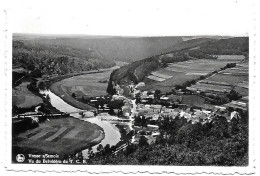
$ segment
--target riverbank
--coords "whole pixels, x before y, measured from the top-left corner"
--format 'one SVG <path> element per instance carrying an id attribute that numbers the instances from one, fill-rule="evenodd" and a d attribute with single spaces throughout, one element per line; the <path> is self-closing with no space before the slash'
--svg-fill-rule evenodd
<path id="1" fill-rule="evenodd" d="M 110 146 L 117 144 L 120 139 L 121 136 L 118 130 L 115 126 L 115 125 L 108 122 L 102 120 L 102 116 L 97 116 L 90 118 L 82 118 L 80 114 L 78 113 L 76 113 L 80 111 L 80 109 L 74 107 L 65 102 L 59 97 L 52 92 L 48 90 L 44 90 L 46 91 L 41 91 L 41 94 L 48 95 L 50 98 L 50 102 L 52 105 L 54 107 L 60 111 L 69 113 L 75 118 L 85 121 L 89 122 L 92 124 L 98 125 L 98 126 L 102 128 L 105 134 L 105 136 L 103 140 L 99 143 L 97 144 L 102 144 L 102 146 L 105 146 L 106 144 L 110 144 Z M 87 157 L 88 155 L 88 150 L 83 150 L 82 152 L 84 157 Z M 98 146 L 98 145 L 96 145 L 92 148 L 95 152 Z"/>
<path id="2" fill-rule="evenodd" d="M 72 97 L 72 92 L 73 92 L 78 96 L 80 97 L 88 95 L 92 97 L 103 95 L 106 95 L 107 83 L 103 83 L 99 81 L 109 80 L 109 75 L 110 75 L 113 70 L 118 68 L 118 66 L 114 67 L 105 69 L 101 69 L 97 71 L 89 71 L 80 73 L 76 73 L 65 75 L 58 76 L 53 78 L 49 78 L 48 80 L 40 80 L 38 84 L 37 84 L 40 89 L 50 89 L 51 91 L 52 92 L 58 96 L 64 101 L 69 104 L 79 109 L 86 110 L 93 110 L 97 109 L 89 105 L 79 101 Z M 66 86 L 63 85 L 68 85 Z"/>
<path id="3" fill-rule="evenodd" d="M 62 83 L 60 81 L 58 82 L 53 83 L 50 87 L 51 92 L 52 92 L 59 97 L 64 101 L 72 106 L 73 106 L 79 109 L 86 110 L 93 110 L 97 109 L 91 106 L 76 100 L 70 95 L 65 92 L 62 87 Z"/>
<path id="4" fill-rule="evenodd" d="M 67 156 L 78 152 L 98 144 L 105 138 L 105 133 L 103 129 L 99 126 L 95 124 L 85 121 L 71 117 L 55 118 L 47 120 L 44 122 L 39 124 L 39 127 L 29 130 L 28 130 L 13 137 L 13 156 L 16 156 L 19 152 L 25 154 L 42 154 L 44 153 L 49 154 L 58 154 L 62 158 L 67 155 Z"/>

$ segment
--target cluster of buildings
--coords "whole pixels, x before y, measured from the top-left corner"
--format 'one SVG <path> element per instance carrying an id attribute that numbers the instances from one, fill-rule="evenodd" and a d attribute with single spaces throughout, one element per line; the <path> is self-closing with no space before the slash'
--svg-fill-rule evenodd
<path id="1" fill-rule="evenodd" d="M 192 123 L 196 123 L 200 122 L 205 123 L 211 120 L 214 114 L 214 112 L 202 109 L 195 109 L 191 110 L 190 108 L 173 108 L 167 107 L 160 105 L 150 105 L 138 104 L 137 107 L 137 114 L 142 117 L 144 116 L 147 119 L 149 119 L 153 121 L 157 121 L 159 118 L 163 118 L 167 117 L 173 119 L 177 118 L 175 117 L 185 118 Z"/>
<path id="2" fill-rule="evenodd" d="M 226 117 L 227 121 L 230 121 L 233 117 L 240 118 L 239 113 L 239 112 L 243 111 L 244 112 L 248 110 L 248 96 L 240 99 L 236 101 L 233 101 L 224 105 L 220 106 L 216 106 L 213 109 L 209 110 L 201 108 L 193 109 L 187 106 L 179 106 L 175 109 L 172 105 L 167 107 L 160 104 L 147 104 L 147 102 L 142 103 L 142 100 L 146 100 L 148 98 L 154 98 L 154 92 L 151 92 L 151 94 L 147 94 L 147 92 L 145 91 L 141 93 L 141 103 L 136 105 L 136 112 L 139 116 L 143 116 L 152 120 L 156 121 L 159 117 L 163 118 L 164 117 L 168 117 L 174 119 L 177 117 L 181 117 L 185 118 L 192 123 L 201 123 L 203 124 L 211 121 L 214 116 L 219 115 Z M 162 100 L 169 101 L 169 96 L 162 95 L 159 100 Z M 174 101 L 171 99 L 172 102 L 177 102 L 182 100 L 175 99 Z"/>
<path id="3" fill-rule="evenodd" d="M 165 105 L 162 103 L 150 103 L 150 100 L 155 100 L 155 91 L 141 91 L 136 89 L 136 87 L 132 87 L 132 91 L 131 91 L 134 97 L 138 92 L 140 100 L 137 104 L 136 100 L 132 100 L 127 98 L 122 94 L 121 89 L 117 89 L 120 90 L 117 95 L 113 95 L 111 101 L 116 100 L 123 100 L 124 104 L 121 109 L 122 115 L 132 121 L 132 127 L 136 133 L 134 138 L 133 143 L 138 143 L 141 136 L 146 136 L 148 143 L 152 143 L 156 141 L 156 136 L 160 135 L 159 128 L 157 124 L 158 120 L 166 118 L 166 117 L 171 119 L 180 118 L 185 118 L 189 122 L 193 124 L 198 123 L 204 124 L 211 122 L 216 115 L 220 115 L 226 117 L 227 121 L 229 121 L 233 118 L 241 118 L 239 114 L 240 110 L 246 111 L 248 108 L 248 97 L 244 97 L 240 99 L 221 106 L 215 106 L 215 108 L 210 110 L 201 108 L 191 108 L 188 106 L 175 106 L 174 103 L 181 102 L 180 98 L 182 94 L 174 95 L 176 97 L 172 99 L 171 95 L 160 95 L 159 98 L 160 102 L 166 101 L 171 102 L 170 105 Z M 133 120 L 137 117 L 147 120 L 147 124 L 144 126 L 135 125 L 135 120 Z M 144 86 L 142 85 L 136 85 L 139 86 Z"/>

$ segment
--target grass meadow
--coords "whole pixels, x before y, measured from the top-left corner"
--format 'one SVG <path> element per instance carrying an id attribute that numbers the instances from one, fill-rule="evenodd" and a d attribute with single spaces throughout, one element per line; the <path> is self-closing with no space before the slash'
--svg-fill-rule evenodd
<path id="1" fill-rule="evenodd" d="M 39 97 L 35 95 L 30 91 L 29 91 L 27 87 L 30 83 L 31 82 L 24 82 L 12 89 L 12 101 L 13 105 L 14 105 L 20 108 L 30 108 L 39 105 L 41 103 L 43 103 L 43 100 Z"/>
<path id="2" fill-rule="evenodd" d="M 71 154 L 81 150 L 87 148 L 92 145 L 99 143 L 104 137 L 104 133 L 100 127 L 94 124 L 70 117 L 66 117 L 64 118 L 60 118 L 48 119 L 50 120 L 39 124 L 39 127 L 23 132 L 14 137 L 13 144 L 13 148 L 18 151 L 21 150 L 31 152 L 31 154 L 36 153 L 58 154 L 59 155 Z"/>

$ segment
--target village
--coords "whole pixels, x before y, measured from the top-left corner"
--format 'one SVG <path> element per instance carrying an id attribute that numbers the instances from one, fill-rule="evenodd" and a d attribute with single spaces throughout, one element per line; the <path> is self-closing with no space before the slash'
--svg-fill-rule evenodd
<path id="1" fill-rule="evenodd" d="M 187 122 L 192 124 L 201 123 L 201 124 L 210 123 L 215 116 L 222 116 L 226 118 L 227 122 L 229 122 L 234 118 L 241 118 L 240 114 L 246 113 L 248 106 L 248 95 L 237 100 L 221 105 L 213 105 L 209 108 L 205 108 L 198 106 L 191 106 L 182 103 L 182 95 L 189 94 L 195 94 L 189 91 L 183 93 L 182 89 L 175 91 L 175 95 L 162 93 L 158 90 L 154 91 L 141 91 L 137 88 L 145 85 L 145 83 L 141 82 L 136 85 L 132 84 L 128 86 L 132 98 L 124 97 L 124 89 L 120 88 L 120 86 L 116 86 L 117 93 L 110 98 L 106 97 L 97 97 L 93 98 L 89 101 L 91 105 L 97 107 L 97 111 L 94 113 L 87 112 L 82 114 L 84 118 L 93 117 L 98 114 L 111 114 L 120 117 L 116 119 L 105 118 L 102 120 L 113 121 L 117 124 L 131 123 L 132 127 L 128 128 L 123 125 L 124 130 L 129 133 L 134 129 L 134 134 L 131 143 L 138 145 L 141 136 L 144 136 L 149 144 L 155 143 L 157 138 L 160 134 L 158 122 L 164 118 L 168 118 L 172 120 L 176 118 L 184 118 Z"/>

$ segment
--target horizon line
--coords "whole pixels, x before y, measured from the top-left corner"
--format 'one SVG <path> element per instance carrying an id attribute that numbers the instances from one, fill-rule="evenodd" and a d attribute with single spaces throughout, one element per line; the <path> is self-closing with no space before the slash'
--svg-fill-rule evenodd
<path id="1" fill-rule="evenodd" d="M 130 37 L 134 38 L 143 37 L 249 37 L 249 35 L 247 34 L 227 35 L 217 34 L 205 34 L 197 35 L 199 34 L 191 35 L 139 35 L 112 35 L 88 34 L 72 34 L 74 33 L 69 34 L 65 34 L 59 33 L 60 34 L 54 33 L 21 33 L 15 32 L 11 34 L 13 35 L 11 36 L 18 35 L 28 35 L 45 36 L 80 36 L 97 37 Z"/>

